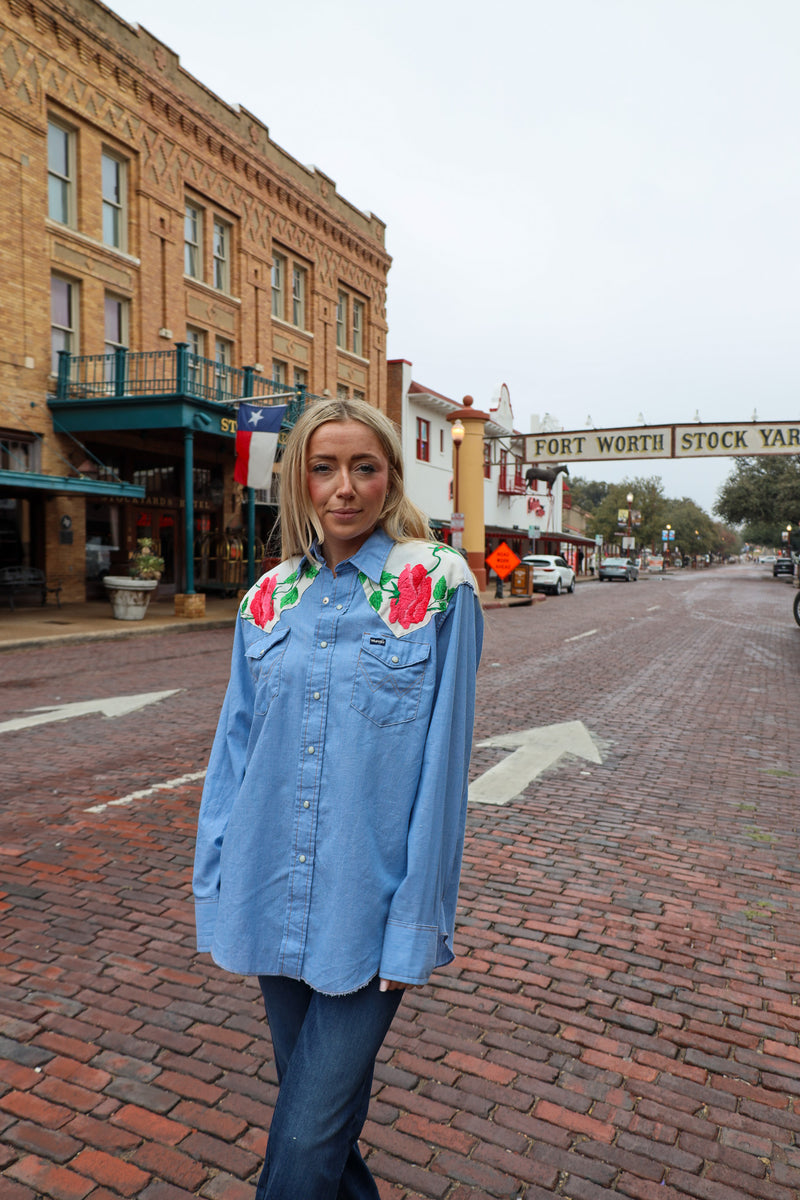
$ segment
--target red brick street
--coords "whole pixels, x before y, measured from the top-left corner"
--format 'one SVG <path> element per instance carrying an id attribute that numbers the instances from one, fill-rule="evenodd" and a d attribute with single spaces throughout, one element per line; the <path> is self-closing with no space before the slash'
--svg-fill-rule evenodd
<path id="1" fill-rule="evenodd" d="M 764 567 L 736 565 L 617 584 L 581 583 L 574 595 L 487 611 L 472 773 L 476 780 L 515 750 L 480 744 L 500 735 L 580 721 L 589 755 L 544 756 L 507 804 L 471 805 L 455 963 L 405 998 L 379 1061 L 363 1144 L 385 1200 L 602 1199 L 795 1200 L 800 1194 L 800 855 L 799 630 L 792 617 L 793 586 Z M 188 632 L 42 643 L 0 653 L 4 701 L 0 721 L 0 1196 L 4 1200 L 188 1200 L 252 1200 L 277 1084 L 256 981 L 225 974 L 194 950 L 190 882 L 194 829 L 206 760 L 227 676 L 231 630 L 198 627 Z M 157 692 L 173 693 L 120 716 L 93 712 L 30 723 L 38 708 Z"/>

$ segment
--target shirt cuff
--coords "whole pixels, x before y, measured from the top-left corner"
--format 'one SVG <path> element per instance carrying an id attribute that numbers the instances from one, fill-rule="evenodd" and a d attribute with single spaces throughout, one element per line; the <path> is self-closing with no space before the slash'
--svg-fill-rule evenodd
<path id="1" fill-rule="evenodd" d="M 209 900 L 195 900 L 195 916 L 196 930 L 197 952 L 210 952 L 213 940 L 218 906 L 217 898 Z"/>
<path id="2" fill-rule="evenodd" d="M 436 964 L 440 937 L 439 929 L 428 926 L 418 926 L 395 922 L 389 920 L 385 929 L 380 968 L 380 978 L 411 984 L 425 984 Z"/>

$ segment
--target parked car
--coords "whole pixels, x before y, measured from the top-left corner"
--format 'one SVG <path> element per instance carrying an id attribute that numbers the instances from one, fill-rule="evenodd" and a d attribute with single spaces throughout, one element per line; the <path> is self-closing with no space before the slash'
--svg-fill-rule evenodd
<path id="1" fill-rule="evenodd" d="M 776 555 L 761 555 L 757 561 L 761 564 L 774 564 L 776 561 Z"/>
<path id="2" fill-rule="evenodd" d="M 563 590 L 573 594 L 575 588 L 575 572 L 561 556 L 545 555 L 527 555 L 522 559 L 522 563 L 533 566 L 533 591 L 548 592 L 558 596 Z"/>
<path id="3" fill-rule="evenodd" d="M 773 577 L 780 575 L 785 575 L 794 576 L 794 563 L 791 557 L 787 556 L 781 556 L 776 558 L 772 569 Z"/>
<path id="4" fill-rule="evenodd" d="M 639 571 L 633 559 L 618 557 L 602 559 L 599 571 L 599 581 L 612 581 L 616 579 L 622 579 L 626 581 L 634 581 L 638 580 Z"/>

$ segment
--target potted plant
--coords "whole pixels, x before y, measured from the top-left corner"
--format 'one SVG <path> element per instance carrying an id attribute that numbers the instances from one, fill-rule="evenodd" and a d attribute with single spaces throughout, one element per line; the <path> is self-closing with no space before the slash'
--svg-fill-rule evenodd
<path id="1" fill-rule="evenodd" d="M 154 552 L 154 547 L 151 538 L 142 538 L 137 541 L 137 549 L 130 559 L 127 576 L 105 576 L 103 582 L 111 601 L 113 614 L 116 619 L 129 620 L 142 620 L 145 615 L 151 595 L 156 588 L 164 568 L 164 560 Z"/>

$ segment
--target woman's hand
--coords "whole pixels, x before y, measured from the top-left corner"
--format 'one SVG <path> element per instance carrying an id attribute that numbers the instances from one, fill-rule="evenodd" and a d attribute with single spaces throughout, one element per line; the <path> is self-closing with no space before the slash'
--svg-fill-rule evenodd
<path id="1" fill-rule="evenodd" d="M 420 987 L 425 985 L 414 985 L 402 982 L 385 979 L 381 978 L 379 986 L 379 992 L 387 992 L 393 990 L 400 990 Z"/>

